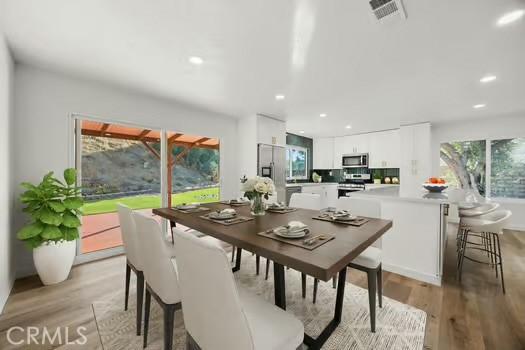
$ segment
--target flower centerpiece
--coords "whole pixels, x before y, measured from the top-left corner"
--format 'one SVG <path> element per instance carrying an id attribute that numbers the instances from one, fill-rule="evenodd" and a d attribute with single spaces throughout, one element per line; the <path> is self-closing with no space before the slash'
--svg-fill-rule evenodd
<path id="1" fill-rule="evenodd" d="M 259 177 L 259 176 L 249 179 L 245 176 L 241 179 L 242 189 L 243 193 L 244 191 L 244 196 L 252 202 L 251 207 L 251 214 L 255 216 L 264 215 L 265 213 L 265 208 L 264 199 L 269 199 L 269 196 L 275 194 L 275 187 L 272 179 L 265 177 Z"/>

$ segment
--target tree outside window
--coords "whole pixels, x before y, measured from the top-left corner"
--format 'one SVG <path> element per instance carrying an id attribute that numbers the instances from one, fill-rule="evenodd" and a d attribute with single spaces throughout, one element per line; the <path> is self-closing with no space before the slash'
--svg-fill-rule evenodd
<path id="1" fill-rule="evenodd" d="M 525 138 L 510 139 L 491 140 L 491 197 L 520 198 L 525 198 Z"/>
<path id="2" fill-rule="evenodd" d="M 464 189 L 477 191 L 481 195 L 485 195 L 486 191 L 486 140 L 478 140 L 476 141 L 452 142 L 442 143 L 440 152 L 441 164 L 441 175 L 449 183 L 453 186 Z"/>

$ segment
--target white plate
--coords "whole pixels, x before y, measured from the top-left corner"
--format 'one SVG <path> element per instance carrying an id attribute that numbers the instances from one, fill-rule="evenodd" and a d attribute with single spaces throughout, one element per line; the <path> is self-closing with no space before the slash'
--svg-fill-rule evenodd
<path id="1" fill-rule="evenodd" d="M 217 220 L 225 220 L 234 218 L 238 215 L 235 213 L 234 214 L 228 213 L 221 213 L 213 212 L 208 215 L 209 218 Z"/>
<path id="2" fill-rule="evenodd" d="M 197 209 L 198 207 L 198 205 L 192 204 L 188 205 L 184 205 L 176 206 L 176 209 L 183 210 Z"/>
<path id="3" fill-rule="evenodd" d="M 304 229 L 300 231 L 292 233 L 288 232 L 289 231 L 284 231 L 276 229 L 274 232 L 277 235 L 284 238 L 290 238 L 292 239 L 305 237 L 309 232 L 308 229 Z"/>
<path id="4" fill-rule="evenodd" d="M 358 217 L 351 215 L 348 215 L 344 216 L 335 216 L 335 220 L 344 221 L 351 221 L 356 219 Z"/>

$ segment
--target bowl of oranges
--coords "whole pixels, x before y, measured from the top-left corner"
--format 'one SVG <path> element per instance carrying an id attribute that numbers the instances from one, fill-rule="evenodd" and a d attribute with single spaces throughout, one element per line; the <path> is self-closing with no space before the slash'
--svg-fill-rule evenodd
<path id="1" fill-rule="evenodd" d="M 423 187 L 430 192 L 437 193 L 439 193 L 443 191 L 448 188 L 448 184 L 446 182 L 443 178 L 433 177 L 432 177 L 428 179 L 428 181 L 423 184 Z"/>

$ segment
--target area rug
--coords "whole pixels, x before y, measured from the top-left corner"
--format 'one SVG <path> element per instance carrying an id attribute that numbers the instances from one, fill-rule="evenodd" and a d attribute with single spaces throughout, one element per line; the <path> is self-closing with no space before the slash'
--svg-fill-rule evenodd
<path id="1" fill-rule="evenodd" d="M 426 320 L 426 312 L 385 297 L 382 308 L 377 307 L 376 320 L 376 333 L 370 333 L 370 326 L 367 290 L 348 283 L 345 288 L 345 295 L 342 322 L 322 348 L 328 350 L 365 349 L 415 349 L 419 350 L 423 348 Z M 93 303 L 93 308 L 102 344 L 105 350 L 142 350 L 143 337 L 135 335 L 135 289 L 131 288 L 129 311 L 123 311 L 124 299 L 124 287 L 110 298 Z M 301 298 L 301 280 L 299 272 L 289 269 L 286 272 L 286 289 L 287 311 L 292 313 L 304 323 L 307 334 L 316 337 L 333 317 L 336 290 L 332 288 L 332 282 L 320 282 L 316 304 L 312 304 L 312 294 L 313 278 L 308 278 L 306 299 Z M 255 258 L 250 254 L 244 253 L 241 270 L 234 274 L 238 285 L 273 303 L 273 277 L 270 272 L 269 280 L 264 280 L 264 270 L 259 276 L 255 276 Z M 147 349 L 161 350 L 163 343 L 162 310 L 152 298 L 150 325 Z M 185 350 L 185 334 L 182 311 L 177 311 L 175 316 L 174 349 Z"/>

